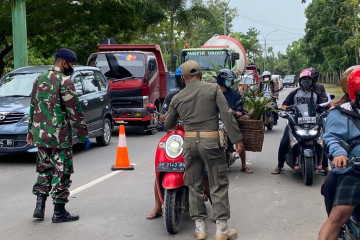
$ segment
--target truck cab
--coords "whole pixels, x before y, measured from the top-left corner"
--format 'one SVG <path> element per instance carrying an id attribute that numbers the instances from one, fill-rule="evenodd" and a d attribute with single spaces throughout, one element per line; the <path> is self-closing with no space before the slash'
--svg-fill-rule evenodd
<path id="1" fill-rule="evenodd" d="M 98 46 L 98 52 L 90 55 L 88 59 L 87 65 L 98 67 L 108 80 L 111 90 L 111 99 L 113 114 L 114 124 L 141 125 L 145 126 L 145 131 L 149 125 L 155 125 L 157 120 L 157 116 L 148 114 L 145 108 L 146 104 L 153 103 L 159 110 L 167 93 L 166 89 L 167 79 L 169 75 L 162 56 L 160 46 L 156 45 L 124 44 L 103 44 Z"/>

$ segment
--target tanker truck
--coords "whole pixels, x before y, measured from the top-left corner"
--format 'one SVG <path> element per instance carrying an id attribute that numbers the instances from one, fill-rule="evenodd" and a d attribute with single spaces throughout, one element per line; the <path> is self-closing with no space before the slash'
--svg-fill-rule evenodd
<path id="1" fill-rule="evenodd" d="M 244 72 L 246 61 L 246 55 L 245 50 L 241 44 L 237 40 L 230 36 L 223 35 L 219 35 L 215 34 L 213 37 L 206 41 L 204 45 L 199 48 L 186 48 L 182 50 L 181 55 L 181 63 L 182 63 L 188 60 L 193 60 L 197 61 L 200 65 L 203 75 L 201 79 L 207 81 L 212 82 L 216 81 L 216 75 L 219 70 L 225 68 L 233 70 L 238 76 Z"/>

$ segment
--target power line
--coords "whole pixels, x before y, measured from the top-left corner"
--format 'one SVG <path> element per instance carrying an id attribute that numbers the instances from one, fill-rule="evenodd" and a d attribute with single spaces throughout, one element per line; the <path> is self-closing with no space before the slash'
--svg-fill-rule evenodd
<path id="1" fill-rule="evenodd" d="M 277 30 L 288 33 L 296 35 L 300 35 L 302 36 L 305 34 L 296 33 L 289 31 L 281 29 L 279 28 L 285 28 L 293 30 L 300 31 L 299 29 L 291 28 L 286 27 L 277 25 L 264 22 L 250 18 L 247 17 L 242 15 L 237 15 L 239 16 L 249 20 L 251 20 L 260 24 Z"/>

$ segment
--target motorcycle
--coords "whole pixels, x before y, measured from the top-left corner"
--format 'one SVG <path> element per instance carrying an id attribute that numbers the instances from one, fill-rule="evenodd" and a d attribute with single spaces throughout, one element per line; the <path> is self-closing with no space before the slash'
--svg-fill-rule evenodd
<path id="1" fill-rule="evenodd" d="M 226 158 L 226 160 L 228 168 L 235 162 L 235 160 L 239 158 L 240 157 L 236 154 L 235 148 L 232 146 L 230 146 L 231 142 L 229 141 L 227 133 L 225 127 L 224 122 L 223 124 L 222 120 L 219 120 L 219 128 L 220 144 L 221 146 L 224 150 Z"/>
<path id="2" fill-rule="evenodd" d="M 176 234 L 180 229 L 181 215 L 189 210 L 189 192 L 188 187 L 185 186 L 184 181 L 185 160 L 182 156 L 183 149 L 182 148 L 185 133 L 182 121 L 179 120 L 176 129 L 170 131 L 162 138 L 160 140 L 157 147 L 155 158 L 155 164 L 156 186 L 160 200 L 162 203 L 163 209 L 164 223 L 167 230 L 170 234 Z M 160 115 L 160 113 L 156 111 L 156 106 L 150 103 L 146 107 L 147 111 L 152 114 L 156 114 Z"/>
<path id="3" fill-rule="evenodd" d="M 275 123 L 275 112 L 273 111 L 266 111 L 268 112 L 264 113 L 262 119 L 263 119 L 264 127 L 266 127 L 268 131 L 272 130 Z M 277 100 L 273 101 L 272 101 L 269 103 L 272 108 L 277 109 L 277 103 L 275 101 Z"/>
<path id="4" fill-rule="evenodd" d="M 184 129 L 181 121 L 179 121 L 176 129 L 168 132 L 159 142 L 156 152 L 155 163 L 156 186 L 161 201 L 163 205 L 163 211 L 165 227 L 170 234 L 176 234 L 180 228 L 180 224 L 181 214 L 188 211 L 188 189 L 184 183 L 184 178 L 185 162 L 182 156 L 182 147 L 184 136 Z M 156 107 L 149 103 L 146 107 L 147 111 L 152 114 L 161 114 L 156 111 Z"/>
<path id="5" fill-rule="evenodd" d="M 301 170 L 303 177 L 304 185 L 312 185 L 315 170 L 320 169 L 322 164 L 324 149 L 323 141 L 321 137 L 323 120 L 326 115 L 326 111 L 324 111 L 322 107 L 318 107 L 314 104 L 301 104 L 294 106 L 288 106 L 286 112 L 281 112 L 280 117 L 287 119 L 287 123 L 290 136 L 290 142 L 286 156 L 285 155 L 286 164 L 295 170 Z"/>

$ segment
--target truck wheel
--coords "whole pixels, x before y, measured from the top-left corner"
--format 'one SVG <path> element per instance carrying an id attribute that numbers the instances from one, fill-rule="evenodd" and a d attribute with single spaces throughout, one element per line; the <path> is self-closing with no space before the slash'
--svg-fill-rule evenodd
<path id="1" fill-rule="evenodd" d="M 314 172 L 314 164 L 313 157 L 308 157 L 302 156 L 302 161 L 304 161 L 302 165 L 302 172 L 304 184 L 309 186 L 313 184 Z"/>
<path id="2" fill-rule="evenodd" d="M 96 137 L 96 141 L 99 146 L 105 146 L 109 145 L 111 138 L 111 124 L 109 119 L 107 118 L 105 118 L 103 122 L 103 134 L 102 136 Z"/>
<path id="3" fill-rule="evenodd" d="M 164 220 L 165 226 L 167 230 L 170 234 L 175 234 L 179 231 L 180 227 L 181 207 L 181 199 L 182 193 L 181 189 L 177 188 L 175 189 L 167 189 L 165 190 L 164 199 Z"/>

